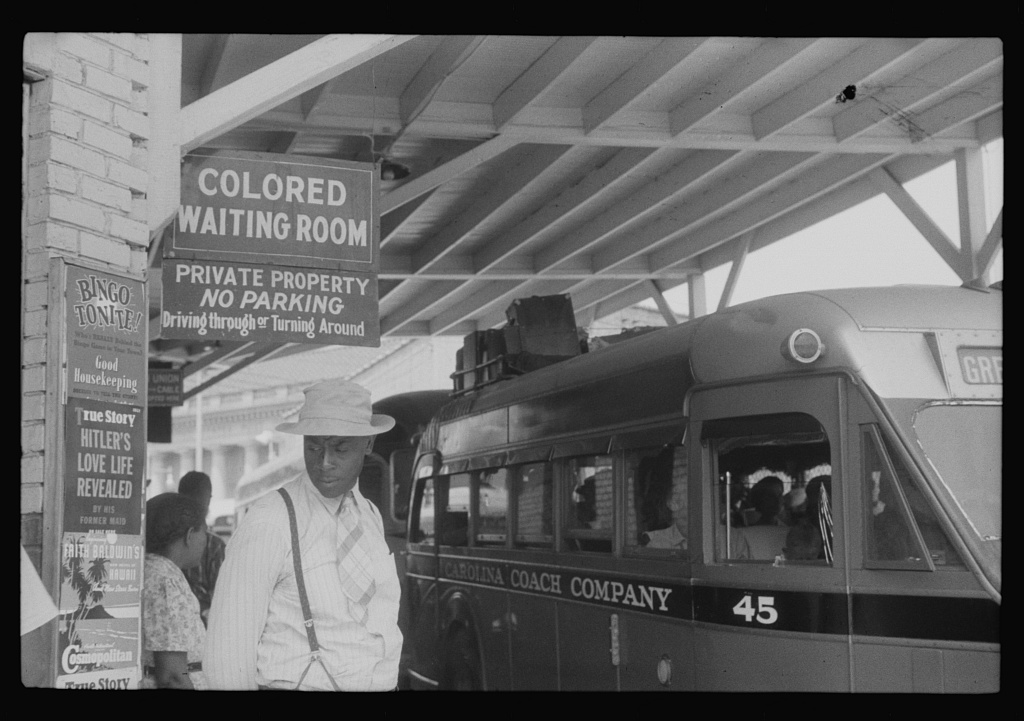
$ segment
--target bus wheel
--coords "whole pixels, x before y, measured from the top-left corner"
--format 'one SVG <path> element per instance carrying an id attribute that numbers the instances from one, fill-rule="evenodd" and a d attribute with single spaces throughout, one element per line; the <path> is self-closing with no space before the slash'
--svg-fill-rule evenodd
<path id="1" fill-rule="evenodd" d="M 444 663 L 444 680 L 443 689 L 448 690 L 481 690 L 478 656 L 475 643 L 470 633 L 461 628 L 452 634 L 446 647 Z"/>

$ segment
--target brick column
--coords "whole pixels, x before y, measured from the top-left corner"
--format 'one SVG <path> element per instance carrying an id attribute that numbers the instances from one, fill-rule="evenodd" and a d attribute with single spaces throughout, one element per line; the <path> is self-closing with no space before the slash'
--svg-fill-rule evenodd
<path id="1" fill-rule="evenodd" d="M 150 40 L 147 35 L 127 33 L 30 33 L 23 37 L 23 67 L 25 75 L 22 235 L 21 482 L 20 500 L 22 541 L 32 557 L 40 560 L 42 580 L 54 598 L 58 597 L 61 519 L 55 506 L 63 487 L 58 471 L 62 450 L 53 443 L 64 417 L 57 413 L 63 331 L 61 319 L 50 315 L 50 306 L 63 290 L 50 275 L 51 259 L 58 258 L 136 280 L 145 280 L 150 232 L 147 207 L 149 118 L 148 101 Z"/>

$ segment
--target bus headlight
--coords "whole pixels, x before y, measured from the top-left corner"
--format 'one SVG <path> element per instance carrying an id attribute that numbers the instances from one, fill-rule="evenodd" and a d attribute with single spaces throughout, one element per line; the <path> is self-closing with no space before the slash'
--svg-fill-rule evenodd
<path id="1" fill-rule="evenodd" d="M 798 362 L 802 364 L 809 364 L 819 359 L 825 351 L 825 347 L 817 333 L 809 328 L 801 328 L 793 332 L 782 345 L 782 353 L 784 357 Z"/>

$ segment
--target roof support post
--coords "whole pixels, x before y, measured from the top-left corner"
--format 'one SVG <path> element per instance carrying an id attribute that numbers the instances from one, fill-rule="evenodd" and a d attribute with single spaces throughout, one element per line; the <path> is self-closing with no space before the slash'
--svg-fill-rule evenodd
<path id="1" fill-rule="evenodd" d="M 645 283 L 650 291 L 651 297 L 657 305 L 668 326 L 672 326 L 679 324 L 671 307 L 665 298 L 661 289 L 656 281 L 648 279 Z"/>
<path id="2" fill-rule="evenodd" d="M 987 231 L 985 213 L 984 182 L 982 151 L 978 148 L 964 149 L 955 151 L 957 190 L 960 228 L 961 262 L 970 280 L 987 275 L 987 271 L 980 268 L 977 262 L 978 253 L 986 239 Z M 986 277 L 982 279 L 986 286 L 990 280 Z"/>
<path id="3" fill-rule="evenodd" d="M 984 276 L 984 279 L 987 281 L 992 262 L 997 252 L 1002 246 L 1002 209 L 1001 209 L 984 243 L 976 255 L 976 262 L 979 276 Z M 985 284 L 989 285 L 988 281 Z"/>
<path id="4" fill-rule="evenodd" d="M 737 251 L 730 270 L 718 307 L 719 311 L 723 310 L 729 305 L 739 277 L 757 230 L 753 230 L 740 237 L 737 243 Z"/>
<path id="5" fill-rule="evenodd" d="M 706 290 L 705 277 L 703 273 L 697 273 L 690 276 L 687 281 L 688 289 L 690 312 L 690 318 L 696 318 L 707 314 Z"/>

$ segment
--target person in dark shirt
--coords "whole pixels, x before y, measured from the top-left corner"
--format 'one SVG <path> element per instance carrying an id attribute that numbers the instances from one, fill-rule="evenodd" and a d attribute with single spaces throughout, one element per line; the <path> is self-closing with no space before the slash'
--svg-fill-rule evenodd
<path id="1" fill-rule="evenodd" d="M 206 625 L 219 570 L 224 560 L 226 545 L 221 538 L 211 533 L 201 563 L 197 566 L 184 571 L 186 579 L 200 603 L 200 616 Z M 189 471 L 180 479 L 178 493 L 195 499 L 202 505 L 205 518 L 209 511 L 209 507 L 212 497 L 212 485 L 210 477 L 201 471 Z"/>

